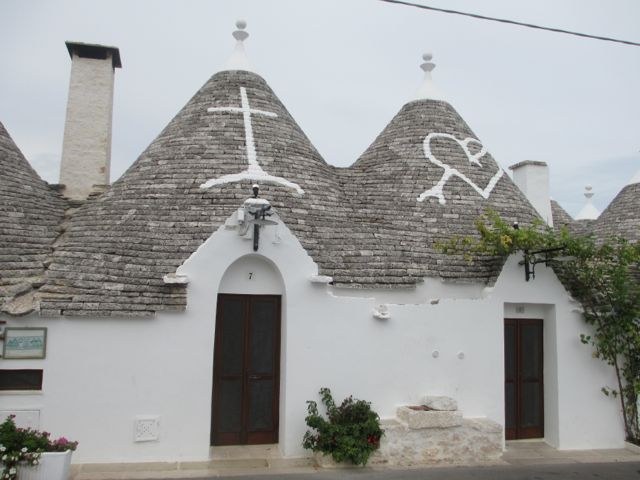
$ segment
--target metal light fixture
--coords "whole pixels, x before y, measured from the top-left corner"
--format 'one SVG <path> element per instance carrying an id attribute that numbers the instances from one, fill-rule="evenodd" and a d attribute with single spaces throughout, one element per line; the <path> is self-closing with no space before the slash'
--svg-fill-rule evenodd
<path id="1" fill-rule="evenodd" d="M 524 258 L 519 264 L 525 266 L 525 278 L 527 282 L 531 279 L 535 279 L 535 264 L 544 263 L 546 267 L 550 261 L 570 261 L 574 259 L 573 257 L 563 256 L 565 257 L 557 257 L 552 254 L 563 251 L 566 247 L 562 246 L 553 248 L 539 250 L 531 252 L 527 250 L 524 251 Z"/>
<path id="2" fill-rule="evenodd" d="M 247 227 L 251 224 L 253 224 L 253 250 L 257 252 L 259 245 L 260 226 L 275 225 L 278 223 L 269 219 L 265 218 L 272 215 L 271 208 L 272 208 L 268 201 L 262 199 L 258 199 L 259 189 L 259 185 L 255 184 L 252 187 L 253 197 L 245 201 L 244 208 L 247 214 L 253 218 L 243 221 Z"/>
<path id="3" fill-rule="evenodd" d="M 535 266 L 543 262 L 547 267 L 550 261 L 561 262 L 566 262 L 575 260 L 575 257 L 569 256 L 557 256 L 556 254 L 565 250 L 566 246 L 561 246 L 534 251 L 524 250 L 523 255 L 523 260 L 518 263 L 525 266 L 525 279 L 527 282 L 531 279 L 535 279 Z M 519 228 L 518 222 L 514 222 L 512 227 L 516 230 L 520 229 Z"/>

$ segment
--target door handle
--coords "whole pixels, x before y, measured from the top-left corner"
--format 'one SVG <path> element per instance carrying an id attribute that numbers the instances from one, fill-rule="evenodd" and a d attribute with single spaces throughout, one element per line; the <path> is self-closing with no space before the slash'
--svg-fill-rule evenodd
<path id="1" fill-rule="evenodd" d="M 250 380 L 256 380 L 261 379 L 261 375 L 249 375 L 248 378 Z"/>

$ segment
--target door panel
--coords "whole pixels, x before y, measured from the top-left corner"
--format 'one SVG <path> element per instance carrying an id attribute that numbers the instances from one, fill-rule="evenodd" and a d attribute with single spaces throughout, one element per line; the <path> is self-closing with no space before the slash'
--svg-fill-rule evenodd
<path id="1" fill-rule="evenodd" d="M 273 429 L 273 407 L 272 403 L 273 393 L 273 382 L 269 379 L 259 379 L 249 383 L 249 403 L 251 407 L 248 422 L 248 431 L 267 431 Z"/>
<path id="2" fill-rule="evenodd" d="M 226 413 L 219 418 L 219 432 L 228 434 L 232 434 L 241 430 L 242 420 L 242 383 L 240 378 L 235 380 L 229 380 L 225 381 L 217 386 L 220 391 L 219 400 L 220 410 Z"/>
<path id="3" fill-rule="evenodd" d="M 220 331 L 220 346 L 222 350 L 221 367 L 222 365 L 221 374 L 225 376 L 236 377 L 242 375 L 243 367 L 243 355 L 245 331 L 245 323 L 237 320 L 243 317 L 244 313 L 244 306 L 240 299 L 230 298 L 222 304 L 223 313 L 220 319 L 222 324 Z"/>
<path id="4" fill-rule="evenodd" d="M 211 441 L 212 445 L 275 443 L 278 439 L 280 336 L 280 297 L 271 295 L 241 295 L 219 294 L 218 299 L 218 309 L 215 338 Z"/>
<path id="5" fill-rule="evenodd" d="M 516 384 L 517 378 L 517 357 L 516 353 L 517 345 L 517 326 L 514 320 L 505 320 L 504 334 L 505 338 L 504 345 L 505 343 L 505 427 L 506 439 L 512 439 L 516 438 L 517 410 Z"/>
<path id="6" fill-rule="evenodd" d="M 505 427 L 506 439 L 540 438 L 544 436 L 543 349 L 543 321 L 538 319 L 505 319 L 504 333 L 505 337 Z"/>
<path id="7" fill-rule="evenodd" d="M 273 374 L 275 370 L 274 359 L 274 349 L 276 329 L 276 318 L 273 301 L 258 299 L 254 299 L 251 303 L 250 322 L 249 349 L 250 370 L 252 374 Z"/>

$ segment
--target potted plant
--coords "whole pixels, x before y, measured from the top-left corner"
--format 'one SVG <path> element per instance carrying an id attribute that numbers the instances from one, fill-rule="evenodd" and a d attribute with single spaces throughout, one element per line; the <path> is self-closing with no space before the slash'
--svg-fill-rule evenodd
<path id="1" fill-rule="evenodd" d="M 72 451 L 76 449 L 78 443 L 70 441 L 63 437 L 54 440 L 50 438 L 50 433 L 32 429 L 18 428 L 15 424 L 13 414 L 0 425 L 0 479 L 5 480 L 67 480 L 69 473 L 69 468 Z"/>
<path id="2" fill-rule="evenodd" d="M 330 456 L 336 463 L 345 462 L 357 465 L 365 465 L 373 452 L 379 448 L 381 437 L 384 433 L 380 426 L 380 420 L 378 414 L 372 410 L 370 402 L 354 399 L 351 395 L 347 398 L 337 407 L 328 388 L 321 388 L 320 393 L 322 402 L 326 408 L 328 420 L 319 415 L 317 403 L 313 401 L 307 401 L 308 407 L 308 414 L 305 420 L 310 429 L 305 433 L 303 441 L 304 448 Z"/>

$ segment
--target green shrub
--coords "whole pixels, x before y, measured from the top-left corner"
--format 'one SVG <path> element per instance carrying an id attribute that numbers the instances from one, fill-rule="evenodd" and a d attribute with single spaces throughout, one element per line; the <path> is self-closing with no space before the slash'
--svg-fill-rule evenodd
<path id="1" fill-rule="evenodd" d="M 365 465 L 373 452 L 379 448 L 381 437 L 384 433 L 380 426 L 380 420 L 378 414 L 371 410 L 370 402 L 355 399 L 351 396 L 345 399 L 340 406 L 336 405 L 328 388 L 320 388 L 320 394 L 322 402 L 326 408 L 328 420 L 319 414 L 317 402 L 313 401 L 307 401 L 308 414 L 305 419 L 307 426 L 311 428 L 304 435 L 303 444 L 304 448 L 330 455 L 337 462 L 350 462 L 357 465 Z"/>

